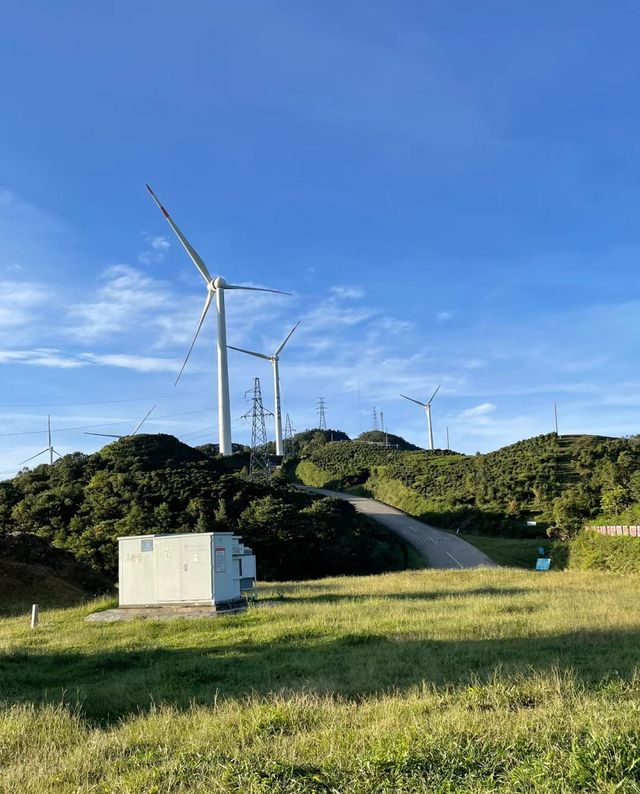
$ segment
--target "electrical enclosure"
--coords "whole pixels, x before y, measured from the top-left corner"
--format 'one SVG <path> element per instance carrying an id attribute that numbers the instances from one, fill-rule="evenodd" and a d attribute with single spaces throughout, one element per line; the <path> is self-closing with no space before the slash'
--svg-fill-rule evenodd
<path id="1" fill-rule="evenodd" d="M 119 537 L 119 603 L 120 607 L 192 604 L 206 604 L 221 605 L 240 599 L 243 591 L 254 586 L 256 573 L 255 559 L 250 549 L 242 544 L 241 539 L 230 532 L 163 534 Z"/>

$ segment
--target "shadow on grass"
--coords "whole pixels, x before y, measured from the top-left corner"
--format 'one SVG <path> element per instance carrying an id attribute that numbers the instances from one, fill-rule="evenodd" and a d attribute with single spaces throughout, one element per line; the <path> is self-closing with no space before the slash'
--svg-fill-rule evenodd
<path id="1" fill-rule="evenodd" d="M 0 702 L 66 702 L 77 706 L 87 718 L 107 724 L 121 717 L 145 711 L 162 702 L 184 709 L 193 704 L 212 704 L 216 697 L 242 697 L 250 694 L 263 695 L 278 691 L 335 694 L 354 700 L 391 690 L 402 690 L 424 683 L 442 686 L 464 686 L 475 680 L 489 680 L 499 665 L 503 679 L 525 672 L 548 674 L 555 668 L 572 670 L 577 680 L 591 685 L 610 675 L 629 680 L 637 668 L 640 631 L 586 631 L 546 636 L 458 640 L 429 640 L 400 635 L 354 634 L 334 639 L 293 633 L 270 642 L 252 642 L 177 649 L 156 648 L 85 653 L 14 652 L 0 655 Z"/>
<path id="2" fill-rule="evenodd" d="M 283 590 L 277 600 L 283 603 L 299 602 L 304 603 L 338 603 L 344 601 L 350 602 L 359 601 L 384 600 L 409 601 L 416 600 L 433 601 L 451 598 L 456 599 L 461 599 L 469 597 L 488 596 L 504 597 L 517 596 L 530 593 L 535 591 L 528 588 L 495 588 L 490 586 L 466 590 L 435 591 L 429 592 L 425 591 L 371 594 L 344 594 L 328 593 L 324 595 L 311 596 L 307 595 L 297 595 L 295 589 L 287 591 Z M 265 600 L 270 601 L 268 595 Z"/>

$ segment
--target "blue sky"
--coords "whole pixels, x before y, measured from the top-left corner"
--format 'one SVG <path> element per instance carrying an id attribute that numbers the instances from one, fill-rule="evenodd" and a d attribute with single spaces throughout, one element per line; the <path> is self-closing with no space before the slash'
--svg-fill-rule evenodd
<path id="1" fill-rule="evenodd" d="M 210 322 L 178 387 L 172 382 L 190 341 L 204 297 L 202 282 L 143 187 L 148 181 L 213 271 L 235 282 L 290 290 L 292 298 L 235 292 L 228 299 L 229 343 L 269 351 L 298 319 L 303 320 L 281 360 L 285 407 L 296 430 L 314 426 L 317 397 L 326 397 L 328 423 L 354 434 L 370 427 L 373 406 L 384 412 L 388 429 L 424 445 L 424 415 L 397 396 L 400 391 L 422 399 L 443 383 L 433 407 L 436 444 L 443 445 L 447 425 L 454 449 L 483 452 L 553 428 L 553 402 L 558 402 L 562 432 L 638 433 L 639 390 L 640 110 L 637 100 L 639 8 L 636 3 L 467 1 L 417 2 L 247 2 L 26 3 L 5 8 L 0 33 L 0 72 L 3 118 L 0 128 L 0 473 L 12 473 L 19 462 L 45 446 L 46 414 L 52 413 L 55 447 L 62 452 L 98 449 L 100 440 L 72 427 L 124 433 L 157 402 L 149 430 L 175 433 L 193 444 L 215 439 L 214 323 Z M 261 375 L 266 402 L 273 403 L 269 364 L 230 354 L 234 441 L 249 440 L 244 392 Z"/>

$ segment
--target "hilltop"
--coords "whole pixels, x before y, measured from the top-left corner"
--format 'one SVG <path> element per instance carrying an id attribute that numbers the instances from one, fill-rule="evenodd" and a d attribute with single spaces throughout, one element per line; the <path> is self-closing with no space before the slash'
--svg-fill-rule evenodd
<path id="1" fill-rule="evenodd" d="M 558 436 L 549 434 L 528 439 L 487 454 L 463 455 L 445 450 L 423 451 L 406 451 L 350 442 L 315 444 L 302 449 L 296 466 L 289 469 L 291 475 L 309 485 L 339 489 L 354 489 L 400 508 L 438 526 L 519 537 L 536 537 L 551 527 L 561 536 L 570 536 L 586 522 L 602 520 L 612 523 L 640 522 L 640 440 L 636 437 L 626 439 L 595 436 Z"/>
<path id="2" fill-rule="evenodd" d="M 143 434 L 123 438 L 90 455 L 74 453 L 51 464 L 38 466 L 0 484 L 0 536 L 12 533 L 37 535 L 54 546 L 71 552 L 79 563 L 113 583 L 117 575 L 117 536 L 138 534 L 221 530 L 239 532 L 257 554 L 261 579 L 312 578 L 334 574 L 372 573 L 405 568 L 408 563 L 407 546 L 381 527 L 356 514 L 355 510 L 343 501 L 322 498 L 292 489 L 285 481 L 263 484 L 250 482 L 243 471 L 248 457 L 241 451 L 228 458 L 219 458 L 210 452 L 193 448 L 168 435 Z"/>

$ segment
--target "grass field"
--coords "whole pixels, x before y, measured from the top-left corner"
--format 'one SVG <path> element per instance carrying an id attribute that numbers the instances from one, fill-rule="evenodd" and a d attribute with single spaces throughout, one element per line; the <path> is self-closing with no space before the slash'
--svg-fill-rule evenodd
<path id="1" fill-rule="evenodd" d="M 493 537 L 480 535 L 460 534 L 465 540 L 478 548 L 493 560 L 500 565 L 509 566 L 533 570 L 535 566 L 539 547 L 544 547 L 546 554 L 552 556 L 552 568 L 564 567 L 564 555 L 559 548 L 554 555 L 555 543 L 547 539 L 512 538 L 506 537 Z"/>
<path id="2" fill-rule="evenodd" d="M 344 578 L 262 588 L 262 603 L 238 618 L 86 624 L 87 607 L 44 612 L 39 630 L 29 630 L 27 616 L 0 619 L 0 791 L 5 792 L 407 792 L 640 792 L 640 578 L 588 572 L 537 573 L 508 569 L 468 571 L 413 571 L 374 577 Z"/>

